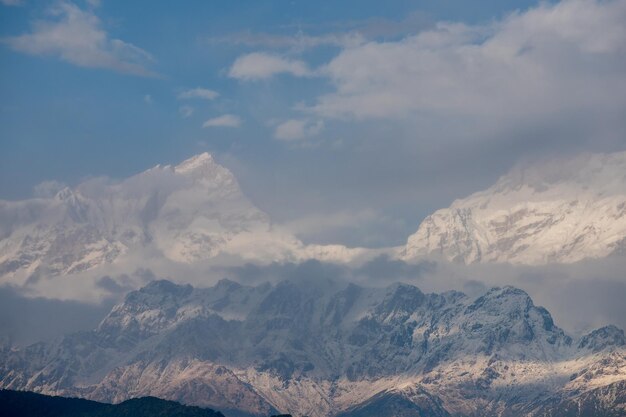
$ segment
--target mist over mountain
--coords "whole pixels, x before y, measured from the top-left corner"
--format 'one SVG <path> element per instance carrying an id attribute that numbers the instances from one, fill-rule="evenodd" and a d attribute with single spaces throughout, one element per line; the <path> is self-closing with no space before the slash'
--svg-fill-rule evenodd
<path id="1" fill-rule="evenodd" d="M 427 218 L 403 248 L 352 249 L 337 245 L 304 245 L 283 226 L 274 224 L 243 195 L 232 173 L 215 162 L 209 154 L 199 154 L 176 166 L 158 166 L 123 181 L 92 180 L 67 188 L 31 200 L 0 202 L 2 282 L 12 287 L 4 291 L 3 337 L 19 344 L 57 336 L 71 329 L 86 330 L 105 313 L 97 304 L 114 302 L 131 290 L 161 277 L 206 286 L 228 276 L 254 285 L 264 280 L 276 282 L 301 273 L 319 274 L 321 269 L 305 263 L 310 257 L 329 263 L 325 273 L 362 284 L 380 286 L 400 279 L 431 291 L 462 289 L 473 294 L 491 286 L 511 284 L 524 289 L 551 309 L 565 327 L 573 331 L 586 331 L 608 321 L 626 326 L 622 297 L 626 296 L 626 286 L 621 278 L 624 262 L 619 246 L 626 233 L 619 227 L 624 217 L 620 207 L 626 203 L 624 153 L 586 155 L 515 168 L 491 188 L 455 202 L 451 208 L 440 210 Z M 67 306 L 68 313 L 92 318 L 88 321 L 66 320 L 56 325 L 50 313 L 50 302 L 33 298 L 39 296 L 91 302 Z M 27 311 L 9 307 L 24 304 L 33 306 Z"/>
<path id="2" fill-rule="evenodd" d="M 232 173 L 214 161 L 208 153 L 203 153 L 174 166 L 157 166 L 120 182 L 112 183 L 102 180 L 87 181 L 73 188 L 65 187 L 52 196 L 21 201 L 0 201 L 0 282 L 28 288 L 32 293 L 43 293 L 61 298 L 97 299 L 98 295 L 124 292 L 154 277 L 146 268 L 160 275 L 167 275 L 168 270 L 187 265 L 192 269 L 201 270 L 205 265 L 253 262 L 296 261 L 311 258 L 345 262 L 367 251 L 359 249 L 349 249 L 339 245 L 305 245 L 287 231 L 271 224 L 267 215 L 255 207 L 242 193 Z M 62 292 L 72 286 L 73 292 Z"/>
<path id="3" fill-rule="evenodd" d="M 343 0 L 140 2 L 99 0 L 0 0 L 0 416 L 17 409 L 34 416 L 178 415 L 336 417 L 626 417 L 626 0 L 404 1 Z"/>

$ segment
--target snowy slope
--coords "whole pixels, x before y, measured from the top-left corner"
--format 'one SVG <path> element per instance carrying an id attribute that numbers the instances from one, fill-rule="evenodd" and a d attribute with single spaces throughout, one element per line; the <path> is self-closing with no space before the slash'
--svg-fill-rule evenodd
<path id="1" fill-rule="evenodd" d="M 159 280 L 131 293 L 92 331 L 70 335 L 55 343 L 34 345 L 20 350 L 5 347 L 0 354 L 0 387 L 74 396 L 117 402 L 130 397 L 150 395 L 254 415 L 266 415 L 274 411 L 313 416 L 379 416 L 382 410 L 399 409 L 407 416 L 526 416 L 545 415 L 560 416 L 558 410 L 580 404 L 595 412 L 584 415 L 599 417 L 608 410 L 626 411 L 622 388 L 626 382 L 626 341 L 622 330 L 610 325 L 575 339 L 556 326 L 547 310 L 536 306 L 527 294 L 513 287 L 494 288 L 474 299 L 456 291 L 429 295 L 410 285 L 395 284 L 385 288 L 369 288 L 322 278 L 303 278 L 252 287 L 225 280 L 211 288 L 201 289 Z"/>
<path id="2" fill-rule="evenodd" d="M 450 260 L 466 263 L 485 262 L 509 262 L 518 264 L 571 263 L 587 258 L 600 258 L 623 252 L 626 239 L 626 152 L 608 154 L 586 154 L 568 160 L 554 161 L 525 168 L 518 168 L 501 178 L 494 186 L 453 203 L 450 207 L 436 211 L 425 219 L 400 252 L 400 257 L 409 260 L 431 255 L 440 255 Z"/>
<path id="3" fill-rule="evenodd" d="M 236 179 L 230 171 L 216 163 L 208 153 L 203 153 L 174 166 L 157 166 L 118 183 L 94 180 L 83 183 L 74 188 L 65 188 L 52 197 L 18 201 L 0 201 L 0 283 L 33 284 L 42 278 L 75 274 L 98 268 L 106 275 L 106 266 L 134 259 L 139 266 L 148 267 L 153 259 L 190 264 L 226 256 L 236 257 L 244 261 L 266 262 L 314 258 L 345 262 L 364 251 L 340 246 L 306 246 L 293 236 L 273 226 L 267 215 L 255 207 L 242 193 Z"/>

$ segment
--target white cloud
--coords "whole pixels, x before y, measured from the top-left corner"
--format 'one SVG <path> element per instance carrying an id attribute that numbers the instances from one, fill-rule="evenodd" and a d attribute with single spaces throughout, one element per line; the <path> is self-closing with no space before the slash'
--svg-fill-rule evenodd
<path id="1" fill-rule="evenodd" d="M 192 99 L 196 98 L 201 99 L 212 100 L 218 97 L 219 93 L 209 89 L 199 87 L 181 92 L 178 96 L 178 99 Z"/>
<path id="2" fill-rule="evenodd" d="M 146 104 L 151 105 L 153 102 L 152 96 L 150 94 L 146 94 L 143 99 Z"/>
<path id="3" fill-rule="evenodd" d="M 112 39 L 102 27 L 99 18 L 89 11 L 82 10 L 74 4 L 67 2 L 61 2 L 50 9 L 50 20 L 34 21 L 32 32 L 18 36 L 3 39 L 9 46 L 18 51 L 34 55 L 51 55 L 73 64 L 83 67 L 112 69 L 119 72 L 143 76 L 154 76 L 155 74 L 146 68 L 146 64 L 153 60 L 149 53 L 131 44 L 118 39 Z"/>
<path id="4" fill-rule="evenodd" d="M 270 78 L 279 74 L 288 74 L 298 77 L 307 77 L 314 74 L 303 61 L 285 58 L 277 55 L 265 53 L 256 52 L 241 56 L 234 62 L 229 72 L 230 77 L 242 80 L 257 80 Z"/>
<path id="5" fill-rule="evenodd" d="M 46 180 L 36 185 L 33 189 L 33 193 L 35 197 L 44 198 L 49 198 L 54 196 L 60 191 L 67 186 L 66 184 L 55 180 Z"/>
<path id="6" fill-rule="evenodd" d="M 275 128 L 274 137 L 277 139 L 285 141 L 293 141 L 302 140 L 319 134 L 324 127 L 323 121 L 312 122 L 307 120 L 290 119 L 280 124 Z"/>
<path id="7" fill-rule="evenodd" d="M 194 108 L 190 106 L 184 105 L 186 106 L 181 106 L 179 109 L 179 114 L 182 116 L 180 117 L 186 118 L 190 117 L 194 112 Z"/>
<path id="8" fill-rule="evenodd" d="M 485 121 L 539 121 L 557 114 L 623 109 L 626 99 L 626 0 L 564 0 L 554 6 L 546 3 L 522 13 L 515 13 L 500 21 L 484 26 L 469 26 L 461 24 L 441 23 L 434 28 L 396 42 L 373 42 L 344 50 L 321 71 L 328 76 L 335 88 L 334 92 L 321 96 L 309 110 L 321 116 L 335 118 L 406 118 L 415 115 L 440 115 L 451 118 L 468 117 L 479 123 Z"/>
<path id="9" fill-rule="evenodd" d="M 238 116 L 230 114 L 224 114 L 226 115 L 219 116 L 205 121 L 202 127 L 206 128 L 207 127 L 231 127 L 235 128 L 240 126 L 242 122 Z"/>

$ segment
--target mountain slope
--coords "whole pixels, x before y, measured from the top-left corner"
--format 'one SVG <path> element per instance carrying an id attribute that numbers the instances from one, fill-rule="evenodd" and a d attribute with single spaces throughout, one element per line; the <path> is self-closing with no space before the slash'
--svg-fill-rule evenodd
<path id="1" fill-rule="evenodd" d="M 79 397 L 117 403 L 131 397 L 152 396 L 249 415 L 267 415 L 277 411 L 316 417 L 337 415 L 372 416 L 391 406 L 413 411 L 409 415 L 516 416 L 554 415 L 560 404 L 587 404 L 597 410 L 596 417 L 608 409 L 624 410 L 624 402 L 619 390 L 626 380 L 626 341 L 622 330 L 610 325 L 575 340 L 555 325 L 548 311 L 535 305 L 527 294 L 513 287 L 494 288 L 474 299 L 456 291 L 429 295 L 410 285 L 395 284 L 385 288 L 368 288 L 333 280 L 309 277 L 253 287 L 225 280 L 210 288 L 200 289 L 159 280 L 128 294 L 124 302 L 116 306 L 95 331 L 73 334 L 51 344 L 36 344 L 20 350 L 5 347 L 0 355 L 0 387 Z"/>
<path id="2" fill-rule="evenodd" d="M 565 161 L 553 161 L 525 168 L 518 168 L 501 178 L 494 186 L 463 199 L 457 200 L 449 207 L 437 211 L 425 219 L 400 252 L 400 257 L 406 260 L 435 255 L 463 263 L 490 262 L 508 262 L 520 264 L 569 263 L 588 258 L 600 258 L 623 252 L 626 241 L 626 152 L 619 153 L 582 155 Z"/>

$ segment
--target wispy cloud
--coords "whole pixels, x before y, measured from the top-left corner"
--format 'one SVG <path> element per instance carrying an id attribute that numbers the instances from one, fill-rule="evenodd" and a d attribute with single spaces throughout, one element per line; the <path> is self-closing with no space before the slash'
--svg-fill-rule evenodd
<path id="1" fill-rule="evenodd" d="M 309 35 L 300 31 L 293 35 L 285 35 L 265 33 L 241 32 L 222 37 L 210 38 L 208 42 L 215 43 L 224 43 L 258 48 L 283 49 L 288 49 L 300 51 L 323 46 L 333 46 L 342 48 L 356 46 L 363 43 L 367 40 L 358 32 L 341 33 L 332 33 L 317 35 Z"/>
<path id="2" fill-rule="evenodd" d="M 186 106 L 181 106 L 179 109 L 179 114 L 180 114 L 182 118 L 187 118 L 191 116 L 194 112 L 194 108 L 190 106 L 184 105 Z"/>
<path id="3" fill-rule="evenodd" d="M 182 100 L 187 99 L 199 99 L 212 100 L 218 97 L 219 93 L 215 91 L 204 88 L 198 87 L 196 88 L 187 90 L 182 92 L 178 94 L 178 99 Z"/>
<path id="4" fill-rule="evenodd" d="M 36 185 L 33 189 L 33 193 L 35 197 L 42 198 L 48 198 L 52 197 L 56 194 L 61 190 L 67 186 L 66 184 L 55 180 L 46 180 Z"/>
<path id="5" fill-rule="evenodd" d="M 0 3 L 6 6 L 20 6 L 24 4 L 24 1 L 22 0 L 0 0 Z"/>
<path id="6" fill-rule="evenodd" d="M 313 25 L 306 25 L 299 22 L 291 27 L 282 27 L 283 31 L 294 28 L 296 33 L 272 33 L 247 31 L 206 38 L 210 44 L 225 44 L 257 48 L 284 50 L 299 52 L 320 47 L 352 48 L 378 38 L 387 40 L 416 33 L 433 24 L 425 13 L 417 11 L 407 15 L 401 20 L 395 20 L 379 17 L 362 20 L 358 20 L 327 22 L 320 22 Z"/>
<path id="7" fill-rule="evenodd" d="M 320 120 L 320 121 L 313 122 L 309 120 L 291 119 L 276 126 L 274 136 L 277 139 L 285 141 L 299 141 L 319 134 L 324 127 L 324 122 Z"/>
<path id="8" fill-rule="evenodd" d="M 235 128 L 241 126 L 242 122 L 238 116 L 230 114 L 226 114 L 213 118 L 209 119 L 203 123 L 202 128 L 212 127 L 226 127 Z"/>
<path id="9" fill-rule="evenodd" d="M 279 74 L 289 74 L 296 77 L 306 77 L 314 75 L 314 72 L 308 67 L 306 63 L 300 60 L 292 59 L 268 53 L 255 52 L 241 56 L 234 62 L 229 72 L 230 77 L 246 81 L 255 80 L 267 79 Z"/>
<path id="10" fill-rule="evenodd" d="M 112 38 L 102 27 L 100 19 L 90 11 L 86 11 L 69 2 L 61 2 L 49 10 L 50 19 L 32 22 L 32 32 L 17 36 L 4 38 L 2 41 L 17 51 L 33 55 L 49 55 L 57 57 L 62 60 L 82 67 L 111 69 L 118 72 L 142 76 L 156 76 L 146 65 L 153 61 L 152 55 L 142 49 L 124 41 Z"/>

